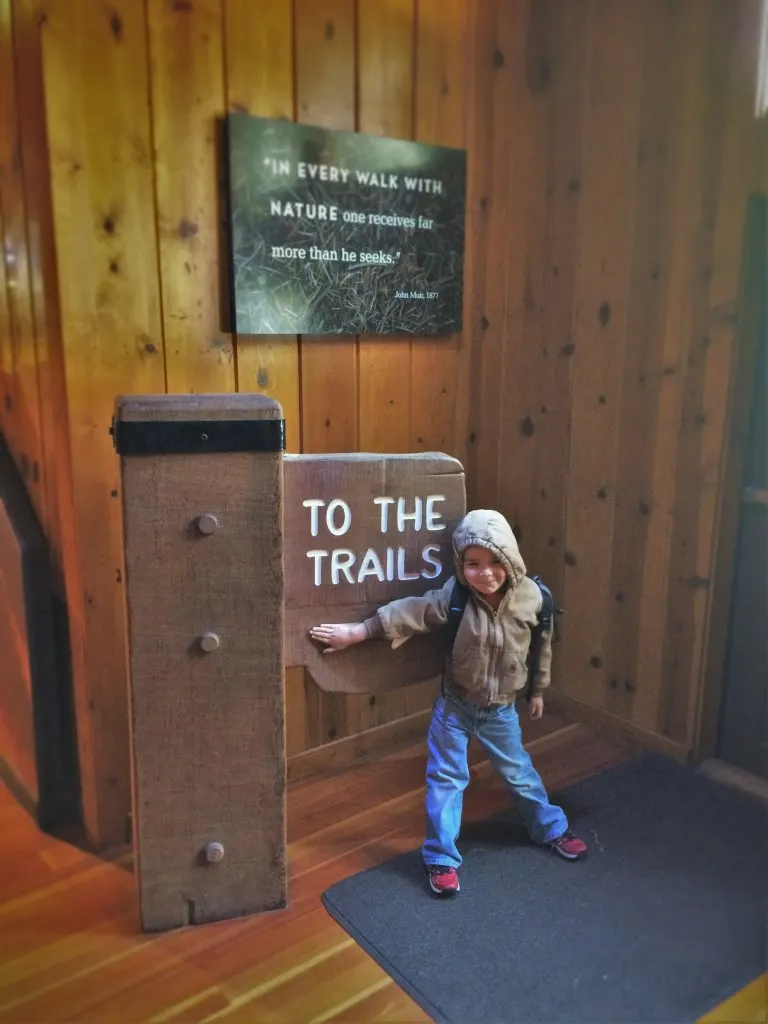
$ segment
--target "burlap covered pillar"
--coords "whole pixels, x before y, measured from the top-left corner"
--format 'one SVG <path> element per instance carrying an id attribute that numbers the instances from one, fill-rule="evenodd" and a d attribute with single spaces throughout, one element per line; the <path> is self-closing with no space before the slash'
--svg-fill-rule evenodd
<path id="1" fill-rule="evenodd" d="M 283 671 L 283 601 L 282 412 L 278 403 L 256 395 L 138 396 L 118 400 L 113 431 L 122 467 L 133 792 L 134 842 L 142 927 L 149 932 L 279 908 L 286 903 L 285 787 L 286 776 Z"/>

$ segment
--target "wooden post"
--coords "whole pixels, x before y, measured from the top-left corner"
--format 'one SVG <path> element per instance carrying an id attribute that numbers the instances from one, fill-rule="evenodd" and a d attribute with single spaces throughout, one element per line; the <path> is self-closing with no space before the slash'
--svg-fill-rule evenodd
<path id="1" fill-rule="evenodd" d="M 135 396 L 118 400 L 113 430 L 122 470 L 131 727 L 134 843 L 142 928 L 152 932 L 279 908 L 286 904 L 285 783 L 286 779 L 283 638 L 282 458 L 284 427 L 280 404 L 261 395 Z"/>

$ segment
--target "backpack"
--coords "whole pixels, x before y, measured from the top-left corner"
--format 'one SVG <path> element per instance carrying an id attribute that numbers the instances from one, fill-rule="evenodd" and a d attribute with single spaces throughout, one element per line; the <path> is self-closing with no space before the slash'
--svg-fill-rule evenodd
<path id="1" fill-rule="evenodd" d="M 528 578 L 532 580 L 538 587 L 542 596 L 542 608 L 538 614 L 536 626 L 533 628 L 527 664 L 528 670 L 528 684 L 526 690 L 526 698 L 529 694 L 538 664 L 540 654 L 541 640 L 543 633 L 551 629 L 553 633 L 553 642 L 557 642 L 558 636 L 556 616 L 564 612 L 555 605 L 552 593 L 540 577 L 527 573 Z M 448 625 L 451 649 L 453 644 L 470 595 L 470 589 L 456 579 L 452 590 L 448 614 Z"/>

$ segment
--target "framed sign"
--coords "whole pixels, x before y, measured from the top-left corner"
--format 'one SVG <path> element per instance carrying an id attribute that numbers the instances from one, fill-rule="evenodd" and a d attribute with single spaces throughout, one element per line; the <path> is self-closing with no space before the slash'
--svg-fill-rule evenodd
<path id="1" fill-rule="evenodd" d="M 240 334 L 446 334 L 461 328 L 465 207 L 466 153 L 459 150 L 235 114 L 228 117 L 229 183 L 235 331 Z"/>

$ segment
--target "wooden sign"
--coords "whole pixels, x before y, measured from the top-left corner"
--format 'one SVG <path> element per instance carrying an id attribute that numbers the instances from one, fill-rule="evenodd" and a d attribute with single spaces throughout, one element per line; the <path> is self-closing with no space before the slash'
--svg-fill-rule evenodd
<path id="1" fill-rule="evenodd" d="M 379 639 L 328 656 L 307 636 L 310 627 L 321 622 L 360 621 L 386 602 L 441 586 L 454 571 L 450 536 L 466 510 L 465 481 L 461 462 L 441 453 L 394 455 L 362 454 L 284 456 L 286 665 L 304 665 L 321 689 L 342 692 L 382 692 L 440 676 L 445 650 L 440 634 L 415 637 L 396 649 Z"/>

